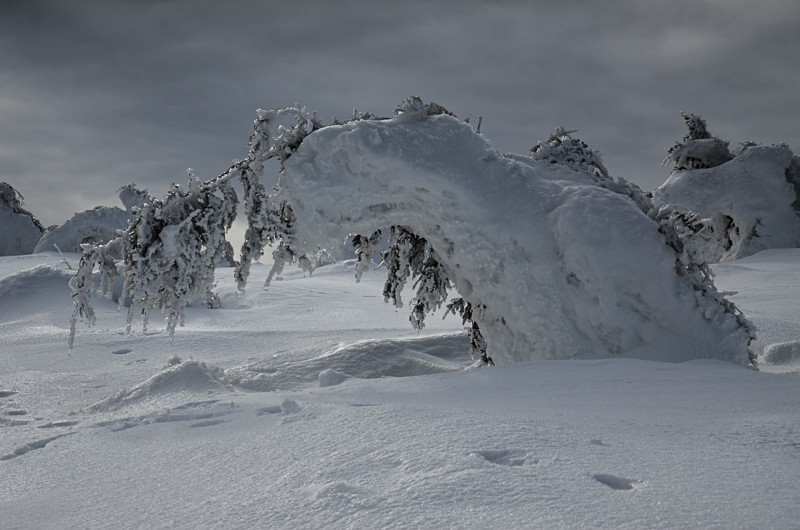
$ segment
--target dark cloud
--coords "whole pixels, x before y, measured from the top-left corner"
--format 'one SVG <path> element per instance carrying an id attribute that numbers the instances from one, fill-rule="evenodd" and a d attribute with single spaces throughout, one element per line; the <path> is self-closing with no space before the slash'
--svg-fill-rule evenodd
<path id="1" fill-rule="evenodd" d="M 185 168 L 193 167 L 202 178 L 223 171 L 233 158 L 243 157 L 255 108 L 301 103 L 328 119 L 348 116 L 354 107 L 388 115 L 399 100 L 411 94 L 442 103 L 462 117 L 484 115 L 483 132 L 499 150 L 521 153 L 561 124 L 579 130 L 582 138 L 603 152 L 608 170 L 651 189 L 664 180 L 667 170 L 659 166 L 665 148 L 684 134 L 680 111 L 702 112 L 714 133 L 733 141 L 785 142 L 800 148 L 799 115 L 800 70 L 796 66 L 800 4 L 794 0 L 709 0 L 578 2 L 549 1 L 519 2 L 452 1 L 446 2 L 387 2 L 131 1 L 95 0 L 4 2 L 0 28 L 0 175 L 22 191 L 29 207 L 47 223 L 61 222 L 75 211 L 113 202 L 116 188 L 132 180 L 160 194 L 170 182 L 183 180 Z"/>

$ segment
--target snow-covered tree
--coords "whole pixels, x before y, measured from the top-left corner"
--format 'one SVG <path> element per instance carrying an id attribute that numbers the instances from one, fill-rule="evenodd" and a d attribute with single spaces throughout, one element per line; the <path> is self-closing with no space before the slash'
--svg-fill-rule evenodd
<path id="1" fill-rule="evenodd" d="M 119 188 L 118 193 L 119 198 L 125 209 L 128 213 L 132 212 L 134 208 L 141 208 L 150 198 L 146 189 L 140 189 L 133 182 Z"/>
<path id="2" fill-rule="evenodd" d="M 688 129 L 687 133 L 682 140 L 669 149 L 663 164 L 672 164 L 675 170 L 698 169 L 717 167 L 731 160 L 733 156 L 729 149 L 729 143 L 711 135 L 707 128 L 706 121 L 697 114 L 681 113 Z"/>
<path id="3" fill-rule="evenodd" d="M 147 317 L 154 308 L 164 310 L 170 332 L 180 323 L 186 305 L 199 295 L 214 300 L 209 290 L 217 258 L 236 209 L 235 179 L 241 180 L 248 225 L 236 278 L 243 290 L 251 263 L 272 243 L 274 264 L 267 283 L 290 262 L 312 272 L 320 254 L 352 237 L 356 250 L 358 278 L 381 248 L 387 275 L 383 296 L 396 307 L 402 305 L 402 286 L 411 282 L 417 291 L 410 304 L 412 324 L 421 330 L 427 313 L 445 305 L 467 324 L 474 353 L 484 359 L 516 360 L 624 355 L 648 358 L 650 346 L 668 341 L 675 344 L 675 361 L 705 356 L 748 364 L 748 343 L 754 333 L 747 320 L 715 288 L 706 269 L 681 247 L 681 234 L 669 234 L 678 225 L 674 215 L 658 215 L 641 189 L 609 177 L 598 156 L 564 130 L 550 138 L 531 158 L 499 154 L 467 124 L 415 97 L 403 100 L 389 120 L 359 115 L 349 122 L 325 127 L 303 107 L 258 112 L 246 157 L 212 180 L 170 190 L 164 199 L 146 204 L 123 235 L 125 292 L 133 301 L 129 319 L 138 311 Z M 87 247 L 75 283 L 76 320 L 91 313 L 91 270 L 111 268 L 101 247 Z M 280 161 L 278 182 L 269 188 L 260 181 L 266 159 Z M 459 295 L 448 303 L 450 291 Z"/>
<path id="4" fill-rule="evenodd" d="M 24 200 L 22 194 L 9 184 L 5 182 L 0 182 L 0 256 L 28 254 L 32 253 L 36 244 L 41 237 L 45 229 L 36 217 L 23 207 Z"/>
<path id="5" fill-rule="evenodd" d="M 530 156 L 535 159 L 550 162 L 548 163 L 565 165 L 573 169 L 586 172 L 600 179 L 609 179 L 609 174 L 603 163 L 599 153 L 591 148 L 583 141 L 572 135 L 578 130 L 571 130 L 561 126 L 545 140 L 539 142 L 530 149 Z"/>
<path id="6" fill-rule="evenodd" d="M 687 217 L 691 217 L 697 230 L 691 243 L 702 260 L 713 263 L 745 257 L 765 249 L 800 246 L 800 213 L 798 197 L 798 187 L 792 179 L 793 169 L 798 159 L 786 145 L 772 146 L 747 146 L 730 162 L 714 168 L 674 171 L 663 185 L 653 193 L 654 202 L 660 207 L 682 212 Z"/>
<path id="7" fill-rule="evenodd" d="M 672 148 L 665 162 L 672 162 L 674 167 L 668 180 L 654 192 L 653 197 L 658 208 L 680 212 L 679 218 L 692 219 L 692 237 L 685 232 L 684 242 L 695 252 L 695 259 L 713 263 L 744 257 L 769 248 L 793 247 L 800 246 L 800 160 L 786 145 L 760 146 L 753 142 L 744 142 L 732 154 L 728 149 L 728 143 L 711 136 L 704 120 L 695 114 L 684 115 L 689 131 L 683 142 Z"/>

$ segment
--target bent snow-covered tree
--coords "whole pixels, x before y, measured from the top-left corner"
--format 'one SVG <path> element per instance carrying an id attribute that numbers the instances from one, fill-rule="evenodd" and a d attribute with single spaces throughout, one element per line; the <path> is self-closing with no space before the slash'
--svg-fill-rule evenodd
<path id="1" fill-rule="evenodd" d="M 383 296 L 399 308 L 404 283 L 416 289 L 410 300 L 412 325 L 423 328 L 425 314 L 443 305 L 465 319 L 475 353 L 505 361 L 622 356 L 673 361 L 707 357 L 749 364 L 748 345 L 754 334 L 749 322 L 715 289 L 708 269 L 685 252 L 681 242 L 684 227 L 677 217 L 654 208 L 637 187 L 610 178 L 596 157 L 585 167 L 565 160 L 558 144 L 570 146 L 567 131 L 560 131 L 548 141 L 547 157 L 501 155 L 468 124 L 418 98 L 408 98 L 386 120 L 362 115 L 347 123 L 325 126 L 301 107 L 258 113 L 247 157 L 216 178 L 183 191 L 175 188 L 162 200 L 145 206 L 123 236 L 126 248 L 122 269 L 132 304 L 129 315 L 161 307 L 173 327 L 189 300 L 208 292 L 217 253 L 238 202 L 230 184 L 237 178 L 242 182 L 248 229 L 236 277 L 243 289 L 251 261 L 261 255 L 266 244 L 278 244 L 272 276 L 289 262 L 311 271 L 319 253 L 352 237 L 357 247 L 356 275 L 360 274 L 388 236 L 389 245 L 382 255 L 388 274 Z M 73 282 L 76 304 L 73 325 L 81 315 L 91 319 L 91 271 L 97 266 L 107 275 L 116 273 L 100 247 L 87 247 L 80 269 Z M 258 178 L 268 157 L 280 160 L 280 175 L 271 192 Z M 663 359 L 664 344 L 669 344 L 670 357 Z"/>

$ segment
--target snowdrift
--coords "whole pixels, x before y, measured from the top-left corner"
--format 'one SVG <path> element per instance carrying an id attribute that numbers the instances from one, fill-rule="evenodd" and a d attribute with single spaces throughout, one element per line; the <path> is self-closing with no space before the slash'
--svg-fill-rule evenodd
<path id="1" fill-rule="evenodd" d="M 316 380 L 321 387 L 336 385 L 349 378 L 368 379 L 384 377 L 408 377 L 464 370 L 470 363 L 466 357 L 467 345 L 463 334 L 442 335 L 399 339 L 372 339 L 343 344 L 326 352 L 299 361 L 289 358 L 275 358 L 251 363 L 226 370 L 227 380 L 238 387 L 259 391 L 270 391 L 291 389 Z"/>
<path id="2" fill-rule="evenodd" d="M 312 255 L 322 248 L 338 247 L 351 234 L 370 234 L 385 226 L 403 226 L 430 242 L 462 297 L 481 311 L 476 316 L 494 358 L 509 361 L 620 356 L 671 361 L 710 358 L 748 364 L 748 333 L 723 306 L 676 271 L 676 255 L 656 226 L 630 198 L 600 186 L 592 174 L 545 161 L 502 156 L 467 124 L 447 115 L 427 116 L 400 112 L 393 120 L 359 121 L 312 131 L 286 162 L 274 201 L 288 201 L 296 217 L 294 249 Z M 664 343 L 673 344 L 669 358 L 663 358 Z"/>
<path id="3" fill-rule="evenodd" d="M 21 322 L 30 323 L 32 315 L 58 310 L 66 312 L 70 305 L 68 283 L 72 277 L 72 273 L 46 265 L 39 265 L 33 268 L 25 270 L 0 278 L 0 323 L 17 323 Z"/>
<path id="4" fill-rule="evenodd" d="M 767 249 L 799 247 L 800 242 L 800 181 L 794 182 L 800 175 L 800 161 L 786 145 L 776 146 L 748 146 L 732 160 L 712 168 L 679 170 L 674 171 L 665 183 L 654 192 L 654 200 L 658 205 L 675 207 L 681 211 L 697 213 L 705 227 L 698 235 L 697 250 L 709 262 L 727 261 L 748 256 Z"/>
<path id="5" fill-rule="evenodd" d="M 139 384 L 129 389 L 125 389 L 94 404 L 89 407 L 89 411 L 109 411 L 134 405 L 162 407 L 175 401 L 180 402 L 188 397 L 203 396 L 226 389 L 224 372 L 221 368 L 194 360 L 190 360 L 168 367 Z"/>

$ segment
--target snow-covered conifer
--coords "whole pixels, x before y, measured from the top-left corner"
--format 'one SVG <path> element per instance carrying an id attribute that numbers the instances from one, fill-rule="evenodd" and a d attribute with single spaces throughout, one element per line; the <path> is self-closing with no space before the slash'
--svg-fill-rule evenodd
<path id="1" fill-rule="evenodd" d="M 132 212 L 133 208 L 140 208 L 150 199 L 146 189 L 141 189 L 136 186 L 135 183 L 131 183 L 119 188 L 118 193 L 119 198 L 128 213 Z"/>
<path id="2" fill-rule="evenodd" d="M 583 141 L 572 135 L 578 130 L 571 130 L 564 127 L 559 127 L 544 141 L 540 141 L 530 149 L 530 156 L 535 159 L 547 161 L 553 164 L 564 165 L 578 171 L 586 172 L 601 179 L 609 178 L 609 173 L 603 164 L 599 152 L 591 148 Z"/>
<path id="3" fill-rule="evenodd" d="M 469 339 L 470 346 L 469 353 L 472 358 L 479 357 L 485 365 L 494 365 L 493 361 L 487 354 L 488 343 L 484 337 L 475 318 L 475 313 L 477 313 L 479 318 L 481 313 L 485 310 L 485 306 L 481 305 L 473 308 L 472 304 L 459 297 L 447 302 L 445 316 L 452 313 L 459 315 L 462 319 L 462 324 L 466 325 L 467 334 Z"/>
<path id="4" fill-rule="evenodd" d="M 395 117 L 405 121 L 421 121 L 427 114 L 427 110 L 425 105 L 421 98 L 417 96 L 411 96 L 400 102 L 395 109 L 394 113 Z"/>
<path id="5" fill-rule="evenodd" d="M 728 147 L 729 143 L 711 135 L 707 128 L 706 121 L 697 114 L 681 113 L 688 129 L 687 133 L 682 140 L 669 149 L 666 157 L 663 162 L 665 165 L 672 164 L 675 170 L 711 168 L 716 167 L 734 158 Z"/>
<path id="6" fill-rule="evenodd" d="M 22 194 L 8 183 L 0 181 L 0 256 L 8 255 L 31 254 L 45 231 L 44 227 L 34 215 L 23 207 L 24 200 Z"/>
<path id="7" fill-rule="evenodd" d="M 378 253 L 382 242 L 382 231 L 379 229 L 368 237 L 357 235 L 353 236 L 352 243 L 355 249 L 356 257 L 356 268 L 355 277 L 357 282 L 361 280 L 363 273 L 369 269 L 374 256 Z"/>
<path id="8" fill-rule="evenodd" d="M 448 290 L 452 287 L 449 277 L 435 250 L 430 248 L 420 270 L 414 285 L 416 293 L 411 302 L 411 313 L 409 320 L 414 328 L 420 330 L 424 328 L 426 315 L 441 307 L 448 297 Z"/>
<path id="9" fill-rule="evenodd" d="M 22 194 L 8 183 L 6 182 L 0 182 L 0 201 L 15 214 L 19 214 L 29 216 L 32 222 L 42 233 L 45 229 L 34 215 L 23 207 L 24 201 Z"/>
<path id="10" fill-rule="evenodd" d="M 384 301 L 392 303 L 397 309 L 402 307 L 401 293 L 409 277 L 419 275 L 425 258 L 426 241 L 402 226 L 392 226 L 390 230 L 389 243 L 389 249 L 381 253 L 383 258 L 382 264 L 387 268 L 387 278 L 383 291 Z"/>

